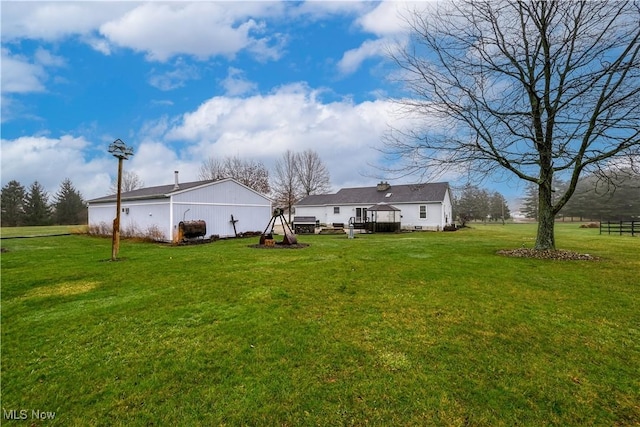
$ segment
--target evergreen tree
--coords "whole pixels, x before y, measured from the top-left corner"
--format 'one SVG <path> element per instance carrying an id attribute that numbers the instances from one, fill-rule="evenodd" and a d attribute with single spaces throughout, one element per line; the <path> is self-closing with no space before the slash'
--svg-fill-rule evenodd
<path id="1" fill-rule="evenodd" d="M 468 221 L 477 220 L 486 220 L 488 215 L 490 215 L 490 197 L 487 191 L 476 186 L 469 185 L 469 186 L 464 187 L 460 193 L 460 196 L 454 199 L 454 212 L 463 227 Z"/>
<path id="2" fill-rule="evenodd" d="M 62 224 L 69 225 L 86 223 L 87 219 L 87 209 L 84 201 L 81 195 L 72 184 L 70 180 L 67 177 L 61 184 L 60 188 L 55 197 L 55 222 L 58 224 Z"/>
<path id="3" fill-rule="evenodd" d="M 524 198 L 522 200 L 522 204 L 521 211 L 525 216 L 526 218 L 533 219 L 538 219 L 538 190 L 534 184 L 530 184 L 527 188 Z"/>
<path id="4" fill-rule="evenodd" d="M 492 220 L 496 221 L 500 220 L 504 223 L 505 220 L 510 218 L 510 212 L 505 199 L 503 195 L 496 191 L 489 196 L 489 214 Z"/>
<path id="5" fill-rule="evenodd" d="M 51 223 L 52 217 L 52 211 L 49 202 L 49 195 L 41 185 L 36 180 L 29 188 L 24 200 L 25 225 L 47 225 Z"/>
<path id="6" fill-rule="evenodd" d="M 1 222 L 2 226 L 18 226 L 23 224 L 24 220 L 24 207 L 25 189 L 18 181 L 12 180 L 1 190 Z"/>

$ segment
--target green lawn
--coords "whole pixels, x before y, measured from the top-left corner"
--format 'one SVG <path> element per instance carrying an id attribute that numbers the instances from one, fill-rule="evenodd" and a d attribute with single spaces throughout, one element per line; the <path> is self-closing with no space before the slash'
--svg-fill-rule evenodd
<path id="1" fill-rule="evenodd" d="M 20 227 L 2 227 L 0 230 L 1 237 L 6 238 L 24 237 L 43 236 L 66 234 L 81 234 L 86 232 L 86 225 L 55 225 L 53 226 L 42 226 Z"/>
<path id="2" fill-rule="evenodd" d="M 349 239 L 343 236 L 298 236 L 309 248 L 292 250 L 265 250 L 249 248 L 259 238 L 224 240 L 209 244 L 179 247 L 122 241 L 119 262 L 110 262 L 111 240 L 80 235 L 40 238 L 3 240 L 2 269 L 2 391 L 3 425 L 111 426 L 230 426 L 445 425 L 501 426 L 640 425 L 640 239 L 627 236 L 600 236 L 597 229 L 579 229 L 577 224 L 557 224 L 557 246 L 602 257 L 600 261 L 558 261 L 509 258 L 496 255 L 496 250 L 534 246 L 536 225 L 482 226 L 453 233 L 375 234 Z M 35 411 L 55 412 L 54 420 L 37 420 Z M 24 409 L 28 422 L 6 420 Z"/>

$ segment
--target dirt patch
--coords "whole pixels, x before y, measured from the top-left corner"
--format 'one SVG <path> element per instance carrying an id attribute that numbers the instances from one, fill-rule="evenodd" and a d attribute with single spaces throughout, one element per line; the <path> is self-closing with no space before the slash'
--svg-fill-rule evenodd
<path id="1" fill-rule="evenodd" d="M 588 254 L 583 254 L 566 250 L 538 250 L 526 248 L 518 248 L 520 249 L 506 250 L 501 250 L 497 252 L 497 254 L 510 257 L 543 259 L 581 261 L 596 261 L 601 258 Z"/>
<path id="2" fill-rule="evenodd" d="M 250 245 L 248 246 L 252 248 L 263 249 L 300 249 L 305 248 L 309 246 L 309 244 L 301 243 L 294 244 L 290 245 L 281 244 L 279 243 L 274 244 L 276 245 L 270 246 L 258 244 Z"/>

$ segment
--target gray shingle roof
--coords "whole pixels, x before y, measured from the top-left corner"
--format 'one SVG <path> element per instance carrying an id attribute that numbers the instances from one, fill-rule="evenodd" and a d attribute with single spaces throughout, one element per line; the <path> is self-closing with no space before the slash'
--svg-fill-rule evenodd
<path id="1" fill-rule="evenodd" d="M 378 203 L 388 203 L 386 204 L 429 202 L 442 202 L 449 187 L 447 182 L 431 183 L 397 185 L 393 185 L 383 191 L 379 191 L 377 186 L 369 187 L 348 188 L 342 189 L 335 194 L 315 195 L 308 196 L 295 205 L 302 206 L 340 205 L 355 204 L 367 204 L 374 205 Z"/>
<path id="2" fill-rule="evenodd" d="M 146 199 L 163 198 L 169 197 L 173 193 L 182 191 L 215 182 L 215 180 L 206 180 L 204 181 L 197 181 L 184 183 L 180 183 L 178 189 L 175 189 L 175 184 L 166 185 L 142 188 L 130 191 L 121 193 L 121 201 Z M 115 194 L 110 195 L 94 199 L 88 201 L 88 203 L 104 203 L 116 201 L 117 195 Z"/>

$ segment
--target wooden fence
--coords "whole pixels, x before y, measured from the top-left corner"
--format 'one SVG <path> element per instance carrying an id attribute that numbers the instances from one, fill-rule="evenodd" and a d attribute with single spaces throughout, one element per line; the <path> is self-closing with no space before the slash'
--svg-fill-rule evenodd
<path id="1" fill-rule="evenodd" d="M 630 232 L 631 236 L 640 235 L 640 221 L 600 221 L 600 235 L 604 232 L 608 234 L 617 234 L 622 235 Z"/>

